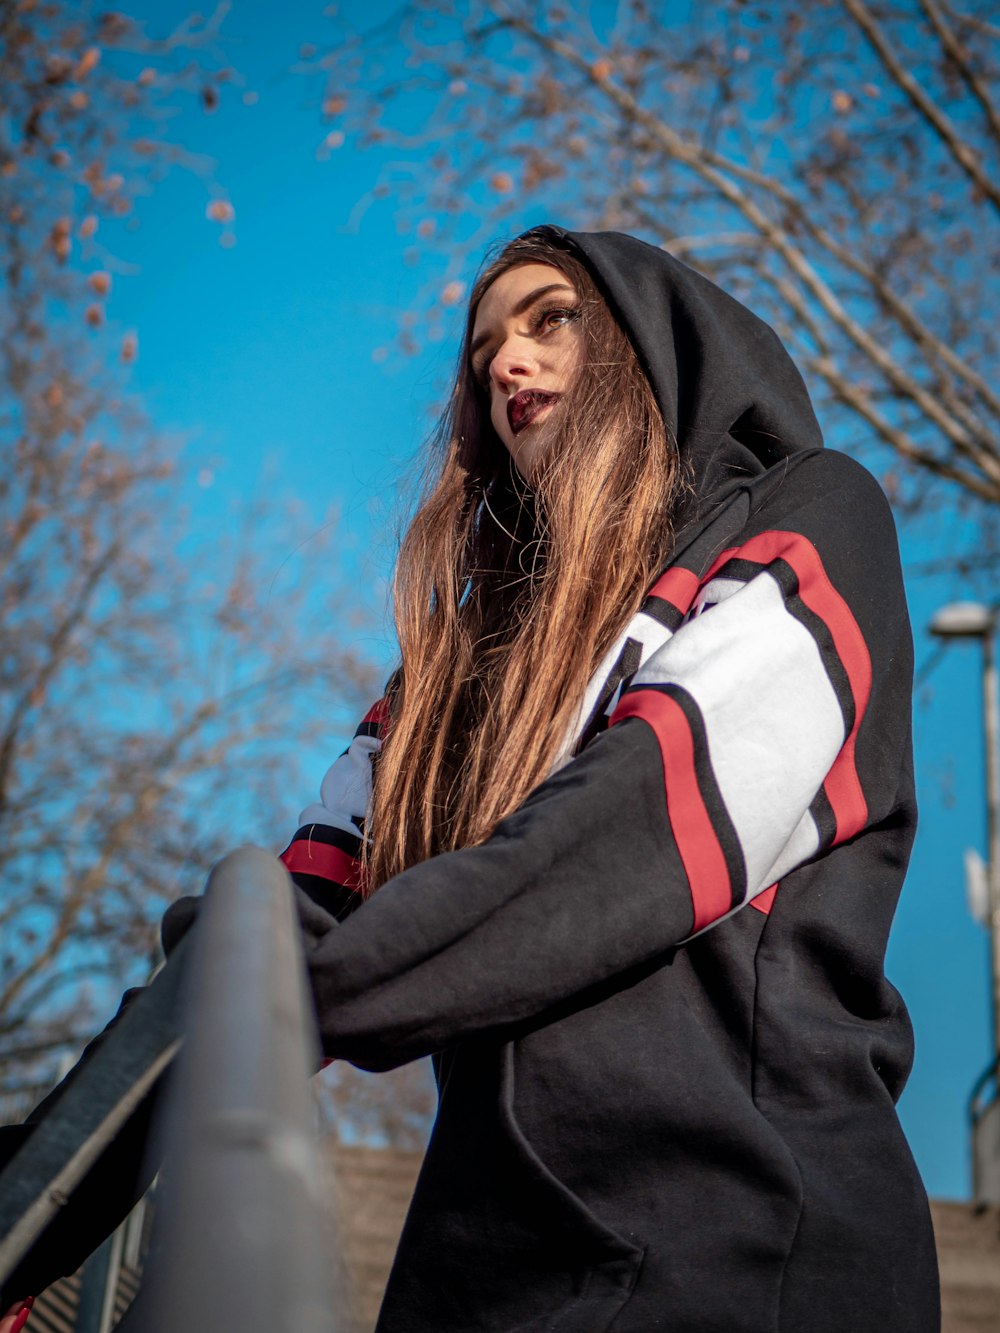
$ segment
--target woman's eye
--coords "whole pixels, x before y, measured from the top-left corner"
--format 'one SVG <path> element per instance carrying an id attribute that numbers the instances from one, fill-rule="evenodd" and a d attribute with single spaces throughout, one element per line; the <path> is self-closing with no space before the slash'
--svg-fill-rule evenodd
<path id="1" fill-rule="evenodd" d="M 541 330 L 548 331 L 564 326 L 579 317 L 579 311 L 574 308 L 553 308 L 540 312 L 538 319 L 538 326 Z"/>

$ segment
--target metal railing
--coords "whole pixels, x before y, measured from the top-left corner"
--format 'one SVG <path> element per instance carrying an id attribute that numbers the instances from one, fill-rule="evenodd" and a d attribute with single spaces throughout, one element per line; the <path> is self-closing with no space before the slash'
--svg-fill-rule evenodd
<path id="1" fill-rule="evenodd" d="M 217 1333 L 224 1328 L 249 1333 L 340 1333 L 348 1292 L 338 1272 L 328 1210 L 327 1168 L 320 1158 L 308 1081 L 317 1066 L 315 1020 L 307 987 L 288 874 L 271 854 L 246 847 L 227 856 L 212 873 L 196 926 L 76 1076 L 0 1178 L 0 1282 L 17 1267 L 173 1061 L 184 1039 L 152 1136 L 151 1150 L 166 1160 L 158 1192 L 150 1254 L 138 1299 L 119 1326 L 123 1333 Z"/>

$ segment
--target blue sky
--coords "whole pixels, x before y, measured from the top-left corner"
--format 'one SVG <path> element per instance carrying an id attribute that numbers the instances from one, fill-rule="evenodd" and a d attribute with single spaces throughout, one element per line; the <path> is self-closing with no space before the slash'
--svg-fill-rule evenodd
<path id="1" fill-rule="evenodd" d="M 355 585 L 358 605 L 383 618 L 399 500 L 398 479 L 428 431 L 431 407 L 445 385 L 454 350 L 456 324 L 411 358 L 394 347 L 400 312 L 415 307 L 428 273 L 405 262 L 413 238 L 397 234 L 392 197 L 357 206 L 378 179 L 379 158 L 346 145 L 319 162 L 315 151 L 325 132 L 316 107 L 320 87 L 290 73 L 301 43 L 322 38 L 321 3 L 285 0 L 280 26 L 263 0 L 237 0 L 225 24 L 227 52 L 258 99 L 247 106 L 236 89 L 212 117 L 193 112 L 178 119 L 171 132 L 217 162 L 216 175 L 236 209 L 235 246 L 219 246 L 219 227 L 205 218 L 206 184 L 176 171 L 137 209 L 138 227 L 115 234 L 112 247 L 131 271 L 117 275 L 107 314 L 114 327 L 139 329 L 140 354 L 130 380 L 157 427 L 184 440 L 184 484 L 198 522 L 206 531 L 229 521 L 233 500 L 248 502 L 264 487 L 280 489 L 304 505 L 301 541 L 321 526 L 331 503 L 339 508 L 341 566 Z M 989 1055 L 987 938 L 965 907 L 962 856 L 965 846 L 984 847 L 978 651 L 972 646 L 949 648 L 919 689 L 914 722 L 922 825 L 890 948 L 887 970 L 909 1005 L 917 1036 L 917 1061 L 900 1113 L 929 1190 L 937 1196 L 962 1197 L 969 1191 L 964 1100 Z M 937 606 L 968 593 L 951 580 L 907 577 L 919 667 L 933 652 L 925 627 Z M 962 520 L 945 515 L 902 534 L 906 567 L 961 544 Z M 186 11 L 171 0 L 144 0 L 126 7 L 160 33 Z M 387 633 L 375 629 L 366 634 L 368 649 L 387 662 L 392 651 Z M 288 827 L 273 831 L 277 847 L 292 829 L 298 809 L 288 810 Z M 316 751 L 315 779 L 332 756 Z M 367 5 L 365 14 L 390 13 L 388 5 Z"/>

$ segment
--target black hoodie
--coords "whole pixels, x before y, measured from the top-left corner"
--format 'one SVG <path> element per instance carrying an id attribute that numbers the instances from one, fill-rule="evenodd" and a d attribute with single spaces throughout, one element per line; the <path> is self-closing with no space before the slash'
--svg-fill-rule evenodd
<path id="1" fill-rule="evenodd" d="M 381 713 L 369 714 L 284 856 L 299 885 L 324 1052 L 376 1070 L 434 1053 L 441 1106 L 383 1304 L 379 1333 L 677 1331 L 930 1333 L 940 1327 L 936 1263 L 926 1198 L 893 1107 L 912 1063 L 912 1034 L 903 1002 L 883 974 L 884 948 L 916 826 L 909 722 L 912 650 L 892 518 L 878 485 L 847 457 L 825 450 L 803 381 L 772 330 L 712 284 L 663 252 L 625 235 L 542 230 L 585 262 L 635 347 L 696 486 L 672 561 L 596 676 L 582 711 L 576 753 L 479 847 L 434 858 L 396 877 L 354 913 L 358 822 Z"/>
<path id="2" fill-rule="evenodd" d="M 909 726 L 912 650 L 891 513 L 873 478 L 845 456 L 824 449 L 804 384 L 774 333 L 739 304 L 667 254 L 625 235 L 545 232 L 584 260 L 634 345 L 695 484 L 673 559 L 591 683 L 568 760 L 482 846 L 429 859 L 361 901 L 355 859 L 383 710 L 375 708 L 330 773 L 283 858 L 294 876 L 325 1054 L 381 1070 L 432 1053 L 441 1090 L 438 1116 L 387 1290 L 378 1333 L 697 1333 L 932 1333 L 940 1327 L 936 1262 L 926 1198 L 894 1110 L 912 1060 L 912 1035 L 904 1005 L 882 971 L 885 945 L 916 825 Z M 191 915 L 180 906 L 163 923 L 167 946 Z"/>

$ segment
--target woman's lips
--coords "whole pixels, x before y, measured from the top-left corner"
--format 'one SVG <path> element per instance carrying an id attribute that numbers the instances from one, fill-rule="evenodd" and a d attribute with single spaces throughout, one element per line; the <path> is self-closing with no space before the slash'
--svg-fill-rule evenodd
<path id="1" fill-rule="evenodd" d="M 532 423 L 543 409 L 558 400 L 561 395 L 555 392 L 536 389 L 524 389 L 513 395 L 507 402 L 507 416 L 512 433 L 516 435 Z"/>

